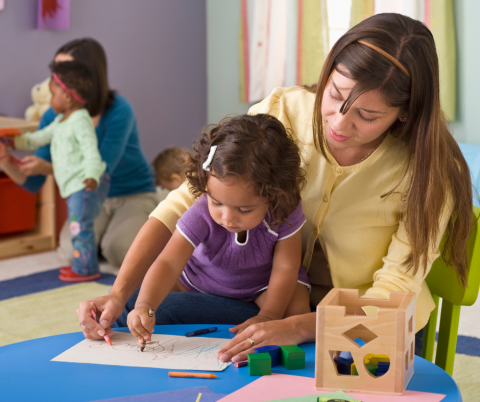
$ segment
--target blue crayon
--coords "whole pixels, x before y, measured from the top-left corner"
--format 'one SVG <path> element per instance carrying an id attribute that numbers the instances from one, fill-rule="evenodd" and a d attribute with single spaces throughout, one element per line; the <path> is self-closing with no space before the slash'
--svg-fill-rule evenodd
<path id="1" fill-rule="evenodd" d="M 216 327 L 212 327 L 210 328 L 198 330 L 192 332 L 188 332 L 184 335 L 188 337 L 199 335 L 213 332 L 217 331 L 218 328 Z"/>

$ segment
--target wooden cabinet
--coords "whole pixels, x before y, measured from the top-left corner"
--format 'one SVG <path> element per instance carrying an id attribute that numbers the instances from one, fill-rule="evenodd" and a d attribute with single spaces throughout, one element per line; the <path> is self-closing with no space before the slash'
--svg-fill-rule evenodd
<path id="1" fill-rule="evenodd" d="M 55 213 L 55 183 L 52 175 L 48 175 L 37 199 L 37 219 L 35 228 L 29 231 L 23 232 L 16 234 L 0 236 L 0 259 L 4 259 L 28 254 L 32 254 L 44 251 L 54 250 L 56 246 Z"/>

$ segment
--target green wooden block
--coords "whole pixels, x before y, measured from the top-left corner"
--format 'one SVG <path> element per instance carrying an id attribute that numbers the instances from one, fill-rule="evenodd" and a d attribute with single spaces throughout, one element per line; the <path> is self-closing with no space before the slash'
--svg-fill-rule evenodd
<path id="1" fill-rule="evenodd" d="M 252 353 L 248 355 L 248 363 L 250 377 L 251 376 L 271 375 L 271 357 L 269 353 Z"/>
<path id="2" fill-rule="evenodd" d="M 280 346 L 281 352 L 281 364 L 289 370 L 298 369 L 305 369 L 305 351 L 296 345 L 286 345 Z"/>
<path id="3" fill-rule="evenodd" d="M 367 369 L 372 375 L 376 376 L 377 368 L 378 367 L 374 364 L 368 363 L 370 364 L 365 364 L 365 365 Z"/>

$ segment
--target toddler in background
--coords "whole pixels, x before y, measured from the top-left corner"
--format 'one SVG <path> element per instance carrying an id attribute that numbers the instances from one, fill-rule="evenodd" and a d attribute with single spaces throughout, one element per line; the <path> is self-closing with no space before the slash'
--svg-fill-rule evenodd
<path id="1" fill-rule="evenodd" d="M 110 180 L 106 170 L 106 165 L 102 160 L 98 150 L 97 138 L 91 117 L 84 107 L 93 92 L 92 78 L 87 67 L 75 60 L 51 64 L 52 76 L 49 86 L 52 93 L 51 105 L 57 116 L 51 124 L 39 131 L 28 133 L 9 139 L 9 145 L 18 149 L 32 150 L 50 143 L 54 176 L 62 197 L 66 198 L 73 248 L 73 262 L 71 266 L 61 268 L 59 279 L 65 282 L 81 282 L 94 280 L 100 277 L 97 253 L 93 228 L 93 222 L 100 210 L 109 190 Z M 2 167 L 8 176 L 9 167 L 7 163 Z M 16 181 L 12 174 L 12 179 Z"/>
<path id="2" fill-rule="evenodd" d="M 200 292 L 254 302 L 261 308 L 258 315 L 244 322 L 239 328 L 239 333 L 251 324 L 309 312 L 309 283 L 306 272 L 301 265 L 301 227 L 306 223 L 301 204 L 300 191 L 304 181 L 304 173 L 300 166 L 299 149 L 280 121 L 269 115 L 243 115 L 224 120 L 210 130 L 203 133 L 198 143 L 194 144 L 194 153 L 188 157 L 185 173 L 191 191 L 197 200 L 178 221 L 176 230 L 160 255 L 149 269 L 143 281 L 134 309 L 128 315 L 127 322 L 130 330 L 140 343 L 150 338 L 155 322 L 149 315 L 149 309 L 155 310 L 171 291 Z"/>
<path id="3" fill-rule="evenodd" d="M 152 163 L 156 177 L 156 184 L 169 191 L 177 189 L 184 182 L 185 178 L 183 172 L 183 170 L 188 152 L 187 150 L 179 147 L 169 147 L 158 154 Z"/>

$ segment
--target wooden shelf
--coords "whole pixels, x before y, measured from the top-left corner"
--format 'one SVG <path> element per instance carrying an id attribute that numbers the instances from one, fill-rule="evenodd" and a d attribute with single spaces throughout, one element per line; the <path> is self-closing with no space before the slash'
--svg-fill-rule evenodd
<path id="1" fill-rule="evenodd" d="M 8 117 L 0 116 L 0 128 L 13 127 L 19 129 L 22 133 L 35 131 L 38 130 L 39 121 L 28 121 L 23 119 L 17 118 Z"/>
<path id="2" fill-rule="evenodd" d="M 56 249 L 55 212 L 55 186 L 53 176 L 49 175 L 46 180 L 39 193 L 37 200 L 37 220 L 35 228 L 29 231 L 23 232 L 17 234 L 0 236 L 0 260 L 13 257 L 52 250 Z"/>

